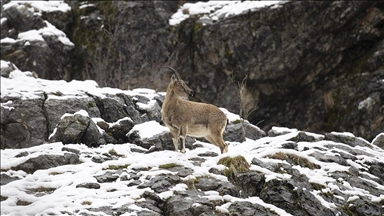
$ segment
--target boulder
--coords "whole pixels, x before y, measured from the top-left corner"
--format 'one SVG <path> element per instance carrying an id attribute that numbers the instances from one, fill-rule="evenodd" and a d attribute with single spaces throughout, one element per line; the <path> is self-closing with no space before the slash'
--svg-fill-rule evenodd
<path id="1" fill-rule="evenodd" d="M 353 147 L 358 146 L 366 147 L 370 147 L 370 143 L 362 138 L 356 137 L 352 134 L 348 133 L 338 133 L 332 132 L 334 133 L 326 133 L 324 139 L 347 144 Z"/>
<path id="2" fill-rule="evenodd" d="M 164 207 L 164 215 L 169 216 L 184 216 L 205 215 L 215 215 L 215 210 L 212 203 L 206 198 L 204 198 L 202 193 L 196 190 L 187 190 L 185 191 L 181 191 L 176 194 L 172 196 L 165 202 Z"/>
<path id="3" fill-rule="evenodd" d="M 43 169 L 47 169 L 64 165 L 72 164 L 76 164 L 80 163 L 79 156 L 75 154 L 71 153 L 64 153 L 64 155 L 56 155 L 42 154 L 36 157 L 28 159 L 28 160 L 14 167 L 11 168 L 14 170 L 21 170 L 27 173 L 31 174 L 35 172 L 37 170 Z"/>
<path id="4" fill-rule="evenodd" d="M 67 96 L 63 95 L 59 92 L 57 92 L 57 95 L 49 95 L 44 102 L 44 109 L 46 116 L 49 121 L 48 123 L 49 131 L 50 135 L 56 127 L 60 121 L 62 116 L 67 113 L 75 113 L 81 110 L 86 111 L 91 118 L 97 117 L 101 116 L 98 106 L 96 104 L 95 100 L 91 97 L 85 95 L 81 96 Z"/>
<path id="5" fill-rule="evenodd" d="M 50 142 L 57 142 L 61 141 L 64 144 L 79 143 L 83 143 L 91 147 L 96 147 L 100 145 L 101 134 L 100 133 L 97 126 L 87 114 L 84 110 L 83 112 L 78 112 L 72 115 L 64 115 L 61 119 L 57 125 L 55 130 L 50 137 Z"/>
<path id="6" fill-rule="evenodd" d="M 228 210 L 229 214 L 234 216 L 247 215 L 263 215 L 267 216 L 280 215 L 270 209 L 258 204 L 249 202 L 235 202 L 229 206 Z"/>
<path id="7" fill-rule="evenodd" d="M 229 122 L 226 129 L 224 133 L 223 139 L 226 141 L 229 141 L 234 142 L 232 141 L 241 142 L 245 140 L 242 140 L 242 131 L 243 125 L 241 121 L 242 120 L 238 120 L 234 122 Z M 245 131 L 245 137 L 254 140 L 256 140 L 266 136 L 265 132 L 263 131 L 259 128 L 258 127 L 251 124 L 247 121 L 245 119 L 244 123 Z"/>
<path id="8" fill-rule="evenodd" d="M 42 108 L 44 102 L 43 98 L 36 97 L 38 98 L 24 99 L 24 100 L 17 98 L 2 98 L 2 100 L 8 101 L 12 101 L 12 105 L 8 107 L 1 106 L 2 115 L 1 122 L 1 138 L 0 145 L 2 149 L 7 148 L 22 148 L 34 146 L 42 144 L 46 139 L 48 135 L 47 126 L 47 120 L 44 112 Z"/>
<path id="9" fill-rule="evenodd" d="M 384 149 L 384 133 L 382 133 L 378 134 L 372 141 L 372 144 L 377 146 L 383 149 Z"/>

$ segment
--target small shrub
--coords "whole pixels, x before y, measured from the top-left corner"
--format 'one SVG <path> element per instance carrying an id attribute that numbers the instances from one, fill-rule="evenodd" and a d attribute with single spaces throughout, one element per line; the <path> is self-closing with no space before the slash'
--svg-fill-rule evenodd
<path id="1" fill-rule="evenodd" d="M 80 204 L 85 205 L 91 205 L 93 203 L 89 201 L 84 201 Z"/>
<path id="2" fill-rule="evenodd" d="M 109 165 L 108 168 L 103 168 L 103 170 L 109 170 L 107 169 L 111 170 L 115 170 L 124 169 L 128 167 L 129 166 L 131 165 L 129 164 L 126 164 L 122 165 Z"/>
<path id="3" fill-rule="evenodd" d="M 200 181 L 196 178 L 190 178 L 187 180 L 183 182 L 187 185 L 188 189 L 196 189 L 195 186 L 195 184 L 199 182 Z"/>
<path id="4" fill-rule="evenodd" d="M 110 149 L 108 153 L 113 156 L 119 157 L 123 157 L 124 155 L 119 154 L 113 149 L 111 149 L 111 151 Z"/>
<path id="5" fill-rule="evenodd" d="M 34 192 L 41 193 L 45 192 L 46 193 L 51 193 L 57 189 L 55 188 L 50 188 L 42 187 L 43 186 L 33 189 Z"/>
<path id="6" fill-rule="evenodd" d="M 316 190 L 321 190 L 326 188 L 326 186 L 321 184 L 311 182 L 310 184 L 313 189 Z"/>
<path id="7" fill-rule="evenodd" d="M 18 200 L 16 203 L 16 205 L 21 206 L 27 206 L 33 203 L 26 201 Z"/>
<path id="8" fill-rule="evenodd" d="M 175 163 L 170 163 L 168 164 L 163 164 L 159 166 L 159 168 L 164 169 L 169 169 L 174 167 L 178 167 L 181 166 Z"/>
<path id="9" fill-rule="evenodd" d="M 228 156 L 223 158 L 218 161 L 218 164 L 221 164 L 227 167 L 222 173 L 230 179 L 234 179 L 237 174 L 237 173 L 241 173 L 249 171 L 250 164 L 249 166 L 249 164 L 243 156 L 239 156 L 233 157 L 234 158 Z"/>
<path id="10" fill-rule="evenodd" d="M 287 154 L 280 152 L 267 156 L 269 158 L 273 159 L 284 160 L 288 162 L 293 164 L 303 166 L 301 167 L 306 167 L 310 169 L 319 169 L 320 167 L 320 166 L 316 164 L 311 162 L 305 158 L 303 158 L 297 155 L 293 154 Z"/>

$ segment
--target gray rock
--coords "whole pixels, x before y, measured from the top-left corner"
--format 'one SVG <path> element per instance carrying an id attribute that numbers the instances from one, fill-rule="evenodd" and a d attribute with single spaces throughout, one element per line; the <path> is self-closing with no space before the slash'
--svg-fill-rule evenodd
<path id="1" fill-rule="evenodd" d="M 309 135 L 306 133 L 302 131 L 300 131 L 296 136 L 288 140 L 291 140 L 289 141 L 300 142 L 312 142 L 321 140 L 322 139 L 318 139 L 313 136 Z"/>
<path id="2" fill-rule="evenodd" d="M 66 147 L 64 147 L 60 150 L 69 152 L 79 155 L 80 154 L 80 150 Z"/>
<path id="3" fill-rule="evenodd" d="M 102 175 L 94 176 L 96 179 L 98 183 L 114 182 L 115 181 L 119 178 L 119 175 L 115 172 L 107 171 L 106 173 Z"/>
<path id="4" fill-rule="evenodd" d="M 64 144 L 79 143 L 83 143 L 91 147 L 95 147 L 100 145 L 99 141 L 101 137 L 100 133 L 96 125 L 90 117 L 79 114 L 76 114 L 67 116 L 61 119 L 57 125 L 57 129 L 55 133 L 51 138 L 51 142 L 56 142 L 60 141 Z"/>
<path id="5" fill-rule="evenodd" d="M 160 193 L 168 190 L 170 187 L 175 185 L 181 182 L 181 181 L 180 177 L 174 175 L 166 174 L 164 175 L 162 175 L 156 176 L 148 181 L 138 186 L 139 189 L 147 188 L 148 187 L 155 191 L 156 193 Z"/>
<path id="6" fill-rule="evenodd" d="M 20 179 L 21 178 L 15 177 L 13 177 L 8 175 L 4 173 L 1 173 L 0 181 L 0 185 L 5 185 L 9 183 Z"/>
<path id="7" fill-rule="evenodd" d="M 107 142 L 110 143 L 124 143 L 128 142 L 128 137 L 126 136 L 129 131 L 133 128 L 134 124 L 134 123 L 132 120 L 128 119 L 122 119 L 113 124 L 113 125 L 106 130 L 109 135 L 110 133 L 113 137 L 115 141 L 116 142 Z"/>
<path id="8" fill-rule="evenodd" d="M 200 190 L 203 191 L 208 191 L 213 190 L 219 192 L 220 195 L 230 195 L 235 197 L 239 197 L 240 195 L 240 190 L 232 184 L 229 182 L 219 180 L 214 178 L 208 177 L 201 177 L 195 185 L 195 188 Z"/>
<path id="9" fill-rule="evenodd" d="M 83 95 L 85 97 L 65 97 L 61 98 L 61 93 L 57 91 L 57 96 L 48 96 L 47 100 L 45 100 L 44 105 L 44 110 L 46 114 L 48 120 L 49 134 L 51 134 L 56 126 L 60 121 L 62 116 L 67 113 L 74 113 L 84 109 L 88 113 L 91 118 L 96 117 L 100 117 L 101 115 L 99 109 L 96 104 L 95 100 L 91 97 Z"/>
<path id="10" fill-rule="evenodd" d="M 203 197 L 201 193 L 195 190 L 188 190 L 186 191 L 181 191 L 171 197 L 164 205 L 164 215 L 181 216 L 186 216 L 203 215 L 201 214 L 210 215 L 215 215 L 215 210 L 212 203 L 208 199 Z"/>
<path id="11" fill-rule="evenodd" d="M 258 196 L 263 189 L 265 183 L 265 179 L 264 174 L 263 174 L 256 172 L 251 171 L 251 172 L 242 173 L 238 173 L 235 177 L 234 182 L 237 187 L 241 188 L 242 192 L 241 196 L 245 197 Z"/>
<path id="12" fill-rule="evenodd" d="M 206 152 L 204 153 L 199 153 L 198 156 L 203 157 L 215 157 L 219 155 L 215 152 Z"/>
<path id="13" fill-rule="evenodd" d="M 22 170 L 26 172 L 27 173 L 33 173 L 37 170 L 43 169 L 47 169 L 64 165 L 71 164 L 76 164 L 80 163 L 78 155 L 71 153 L 64 153 L 64 155 L 47 155 L 43 154 L 33 158 L 31 158 L 15 167 L 11 169 L 18 170 Z"/>
<path id="14" fill-rule="evenodd" d="M 358 146 L 366 147 L 370 147 L 370 143 L 367 141 L 359 137 L 356 137 L 342 134 L 336 133 L 326 133 L 325 136 L 324 140 L 329 140 L 337 142 L 340 142 L 349 145 L 353 147 Z"/>
<path id="15" fill-rule="evenodd" d="M 92 183 L 83 183 L 76 185 L 76 188 L 81 188 L 94 189 L 98 189 L 100 188 L 100 184 L 91 182 Z"/>
<path id="16" fill-rule="evenodd" d="M 238 142 L 242 142 L 242 124 L 240 120 L 239 121 L 233 122 L 229 122 L 225 131 L 224 134 L 223 138 L 224 140 L 233 142 L 234 141 Z M 251 124 L 247 121 L 244 121 L 245 129 L 245 137 L 251 139 L 256 140 L 266 136 L 265 132 L 263 131 L 259 128 L 258 127 Z"/>
<path id="17" fill-rule="evenodd" d="M 280 215 L 276 213 L 270 210 L 270 209 L 258 204 L 256 204 L 249 202 L 235 202 L 229 206 L 228 210 L 230 215 L 236 216 L 247 215 L 261 215 L 265 216 Z"/>
<path id="18" fill-rule="evenodd" d="M 372 141 L 372 144 L 377 146 L 383 149 L 384 149 L 384 133 L 382 133 L 378 134 Z"/>
<path id="19" fill-rule="evenodd" d="M 2 149 L 7 148 L 24 148 L 39 145 L 45 142 L 48 136 L 47 125 L 47 120 L 44 113 L 42 109 L 43 103 L 43 99 L 41 98 L 21 100 L 21 99 L 2 98 L 2 102 L 4 100 L 6 101 L 11 100 L 13 109 L 9 110 L 2 108 L 2 110 L 6 116 L 1 118 L 2 122 L 1 133 L 2 137 L 0 145 Z"/>

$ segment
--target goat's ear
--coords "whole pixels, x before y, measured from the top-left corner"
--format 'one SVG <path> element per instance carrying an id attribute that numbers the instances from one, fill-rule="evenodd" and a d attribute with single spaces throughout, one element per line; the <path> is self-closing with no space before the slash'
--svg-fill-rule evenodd
<path id="1" fill-rule="evenodd" d="M 177 80 L 176 76 L 174 75 L 172 75 L 171 80 L 173 83 Z"/>

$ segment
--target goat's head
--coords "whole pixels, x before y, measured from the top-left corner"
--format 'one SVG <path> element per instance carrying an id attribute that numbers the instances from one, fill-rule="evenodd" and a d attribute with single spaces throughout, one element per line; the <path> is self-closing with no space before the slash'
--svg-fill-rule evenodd
<path id="1" fill-rule="evenodd" d="M 171 82 L 168 87 L 168 88 L 172 88 L 175 94 L 180 97 L 193 97 L 194 95 L 194 91 L 189 88 L 186 84 L 180 77 L 180 76 L 176 70 L 171 67 L 165 66 L 166 68 L 170 69 L 175 73 L 172 75 Z"/>

